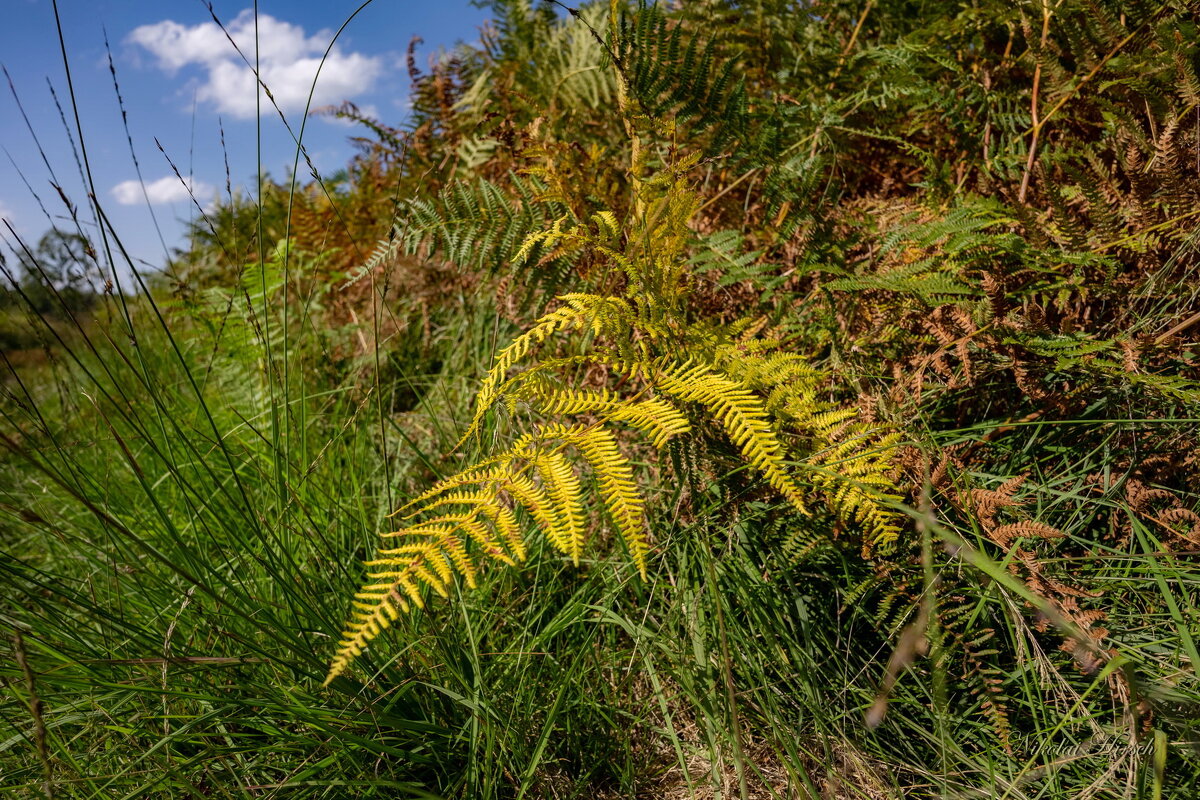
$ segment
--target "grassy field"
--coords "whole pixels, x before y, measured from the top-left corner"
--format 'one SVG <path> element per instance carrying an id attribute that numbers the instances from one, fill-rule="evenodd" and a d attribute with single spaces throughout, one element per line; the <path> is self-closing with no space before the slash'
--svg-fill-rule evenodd
<path id="1" fill-rule="evenodd" d="M 413 76 L 413 114 L 400 128 L 341 107 L 370 140 L 339 181 L 263 184 L 255 202 L 233 197 L 199 222 L 169 270 L 80 299 L 32 256 L 6 262 L 0 441 L 0 790 L 17 798 L 169 798 L 1191 798 L 1200 795 L 1199 359 L 1200 49 L 1195 6 L 1184 3 L 783 3 L 594 4 L 576 10 L 498 0 L 488 33 Z M 129 275 L 118 232 L 100 226 L 78 261 L 83 273 Z M 612 432 L 603 459 L 588 449 Z M 458 515 L 436 517 L 438 496 Z"/>

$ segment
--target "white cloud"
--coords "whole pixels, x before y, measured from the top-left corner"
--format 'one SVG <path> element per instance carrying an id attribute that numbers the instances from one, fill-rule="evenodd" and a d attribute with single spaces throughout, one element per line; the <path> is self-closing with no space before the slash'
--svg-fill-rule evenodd
<path id="1" fill-rule="evenodd" d="M 259 49 L 260 76 L 283 112 L 303 110 L 319 66 L 320 74 L 312 99 L 313 107 L 340 102 L 369 90 L 382 71 L 382 58 L 354 52 L 346 53 L 335 46 L 321 67 L 321 58 L 332 34 L 321 30 L 309 38 L 302 27 L 260 13 L 257 24 Z M 252 70 L 234 49 L 223 31 L 212 21 L 192 26 L 167 20 L 135 28 L 126 40 L 144 48 L 157 58 L 159 67 L 172 74 L 186 65 L 199 65 L 206 71 L 207 77 L 197 90 L 197 99 L 235 117 L 252 118 L 256 115 L 256 84 Z M 255 20 L 252 10 L 245 10 L 227 25 L 226 29 L 245 57 L 253 62 L 255 55 Z M 275 113 L 270 103 L 264 96 L 262 106 L 263 113 Z"/>
<path id="2" fill-rule="evenodd" d="M 13 213 L 3 201 L 0 201 L 0 219 L 7 219 L 9 223 L 15 228 L 16 224 L 15 218 Z M 7 228 L 0 223 L 0 231 L 6 232 Z"/>
<path id="3" fill-rule="evenodd" d="M 213 187 L 205 183 L 185 177 L 182 181 L 176 176 L 170 174 L 145 185 L 145 195 L 143 195 L 142 186 L 137 180 L 123 181 L 112 188 L 111 194 L 120 205 L 137 205 L 145 202 L 147 197 L 152 205 L 158 205 L 190 200 L 189 190 L 202 204 L 214 191 Z"/>

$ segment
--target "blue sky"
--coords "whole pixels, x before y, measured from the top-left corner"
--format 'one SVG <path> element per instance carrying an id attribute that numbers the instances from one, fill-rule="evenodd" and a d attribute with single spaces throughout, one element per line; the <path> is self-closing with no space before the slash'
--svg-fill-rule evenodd
<path id="1" fill-rule="evenodd" d="M 234 187 L 251 184 L 256 170 L 254 81 L 247 68 L 200 0 L 60 0 L 59 8 L 84 139 L 98 195 L 109 218 L 136 259 L 160 266 L 165 257 L 134 167 L 108 67 L 103 38 L 107 31 L 136 154 L 155 215 L 169 247 L 180 245 L 183 221 L 197 213 L 155 139 L 187 179 L 204 205 L 225 189 L 225 157 L 219 136 L 222 124 Z M 0 83 L 0 181 L 0 212 L 31 246 L 51 224 L 25 184 L 26 180 L 53 217 L 65 212 L 51 183 L 51 170 L 75 203 L 86 206 L 86 193 L 46 79 L 52 84 L 73 123 L 51 0 L 8 0 L 0 27 L 0 55 L 51 165 L 46 168 L 6 84 Z M 350 100 L 394 125 L 406 118 L 408 83 L 403 57 L 411 37 L 421 36 L 417 63 L 424 68 L 429 56 L 460 41 L 474 42 L 488 13 L 463 0 L 376 0 L 358 14 L 339 37 L 317 83 L 314 106 Z M 361 3 L 341 0 L 262 0 L 259 5 L 258 31 L 262 73 L 296 132 L 316 66 L 334 33 Z M 333 119 L 309 118 L 303 142 L 319 170 L 331 173 L 345 164 L 353 151 L 346 138 L 359 131 Z M 296 147 L 266 99 L 262 125 L 264 169 L 279 178 L 292 166 Z M 254 26 L 251 0 L 213 0 L 213 11 L 249 57 L 253 58 Z M 7 252 L 8 230 L 0 225 Z"/>

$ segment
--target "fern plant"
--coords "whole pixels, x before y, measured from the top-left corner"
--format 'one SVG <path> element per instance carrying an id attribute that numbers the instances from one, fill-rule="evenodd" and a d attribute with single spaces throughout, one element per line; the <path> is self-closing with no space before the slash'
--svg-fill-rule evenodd
<path id="1" fill-rule="evenodd" d="M 665 165 L 653 176 L 638 183 L 630 217 L 623 226 L 612 212 L 600 211 L 580 223 L 563 216 L 547 229 L 527 237 L 513 260 L 522 261 L 535 249 L 546 259 L 583 251 L 620 271 L 625 289 L 620 295 L 569 294 L 500 352 L 477 393 L 474 415 L 463 441 L 477 434 L 490 414 L 504 406 L 517 420 L 530 411 L 537 421 L 503 450 L 436 484 L 397 511 L 403 522 L 368 563 L 367 582 L 354 598 L 352 616 L 332 662 L 326 684 L 344 672 L 372 639 L 412 606 L 421 607 L 428 589 L 444 596 L 457 575 L 472 587 L 480 565 L 493 561 L 514 566 L 526 557 L 529 536 L 517 512 L 524 512 L 554 548 L 577 563 L 588 543 L 590 507 L 610 520 L 638 571 L 645 577 L 650 546 L 644 493 L 639 489 L 622 429 L 639 434 L 659 449 L 678 436 L 717 433 L 733 445 L 742 461 L 799 513 L 808 515 L 813 501 L 821 502 L 844 524 L 861 528 L 867 547 L 894 541 L 900 524 L 891 506 L 899 499 L 888 476 L 896 434 L 882 434 L 854 421 L 855 412 L 819 398 L 827 376 L 748 320 L 717 325 L 690 312 L 689 250 L 696 237 L 687 225 L 700 203 L 685 177 L 698 160 L 696 154 Z M 578 466 L 593 474 L 599 498 L 589 503 Z M 582 339 L 583 348 L 567 349 L 573 339 Z"/>
<path id="2" fill-rule="evenodd" d="M 563 213 L 564 209 L 558 204 L 540 199 L 545 189 L 535 181 L 512 175 L 505 188 L 485 179 L 453 182 L 431 199 L 414 198 L 402 204 L 397 211 L 397 221 L 387 237 L 379 241 L 374 251 L 352 278 L 356 280 L 375 271 L 379 266 L 400 255 L 436 254 L 464 271 L 480 270 L 495 273 L 515 262 L 514 255 L 519 251 L 530 232 L 542 228 Z"/>

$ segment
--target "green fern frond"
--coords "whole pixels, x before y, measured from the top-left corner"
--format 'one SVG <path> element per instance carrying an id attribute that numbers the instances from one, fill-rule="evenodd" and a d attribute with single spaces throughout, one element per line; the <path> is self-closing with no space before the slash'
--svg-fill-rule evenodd
<path id="1" fill-rule="evenodd" d="M 747 119 L 744 83 L 738 78 L 737 62 L 732 59 L 717 59 L 717 40 L 698 33 L 690 33 L 681 26 L 671 25 L 662 10 L 656 5 L 643 6 L 632 14 L 621 19 L 616 40 L 611 43 L 631 95 L 637 99 L 642 113 L 657 119 L 672 118 L 687 125 L 694 135 L 706 135 L 710 139 L 706 152 L 716 152 L 742 134 Z"/>
<path id="2" fill-rule="evenodd" d="M 545 230 L 547 225 L 567 214 L 567 208 L 551 200 L 544 200 L 545 187 L 534 180 L 513 174 L 508 176 L 504 186 L 482 179 L 453 182 L 431 199 L 415 198 L 399 204 L 394 225 L 387 237 L 379 242 L 369 258 L 350 279 L 352 283 L 373 272 L 383 263 L 400 255 L 436 256 L 465 270 L 481 270 L 493 273 L 505 272 L 521 253 L 521 261 L 538 262 L 547 255 L 547 249 L 535 243 L 523 248 L 530 235 Z M 556 272 L 552 264 L 542 270 L 550 275 Z"/>

